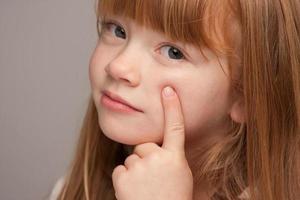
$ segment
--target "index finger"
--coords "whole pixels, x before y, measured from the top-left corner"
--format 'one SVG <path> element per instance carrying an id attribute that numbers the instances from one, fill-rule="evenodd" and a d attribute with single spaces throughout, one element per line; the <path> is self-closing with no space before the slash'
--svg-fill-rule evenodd
<path id="1" fill-rule="evenodd" d="M 184 152 L 185 133 L 184 128 L 184 119 L 181 107 L 180 101 L 175 91 L 170 87 L 165 87 L 163 90 L 162 99 L 164 111 L 165 124 L 164 125 L 164 139 L 162 147 L 173 151 L 177 151 Z"/>

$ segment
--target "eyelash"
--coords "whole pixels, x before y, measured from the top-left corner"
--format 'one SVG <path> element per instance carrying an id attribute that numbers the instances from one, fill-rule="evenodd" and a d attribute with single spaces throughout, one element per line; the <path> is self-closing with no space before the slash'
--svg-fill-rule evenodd
<path id="1" fill-rule="evenodd" d="M 170 60 L 178 62 L 183 62 L 181 61 L 187 60 L 187 57 L 185 52 L 180 48 L 173 44 L 167 43 L 162 43 L 158 49 L 159 49 L 161 55 L 162 48 L 167 47 L 169 47 L 179 51 L 180 54 L 182 54 L 182 58 L 181 59 L 177 59 L 167 58 Z"/>
<path id="2" fill-rule="evenodd" d="M 99 38 L 105 32 L 110 32 L 109 28 L 110 26 L 121 27 L 121 28 L 124 32 L 126 38 L 126 32 L 124 28 L 117 22 L 112 20 L 104 20 L 100 22 L 101 26 L 101 28 L 99 31 L 99 25 L 97 25 L 98 29 Z M 183 60 L 187 60 L 187 57 L 185 52 L 180 48 L 173 44 L 168 43 L 164 43 L 162 44 L 161 44 L 159 48 L 158 48 L 161 55 L 161 49 L 165 47 L 169 47 L 174 49 L 178 51 L 182 56 L 182 58 L 178 59 L 167 58 L 170 60 L 178 62 L 182 62 Z M 123 39 L 125 38 L 122 38 L 118 37 L 118 38 Z M 115 34 L 114 37 L 117 37 Z"/>
<path id="3" fill-rule="evenodd" d="M 103 33 L 108 32 L 110 32 L 110 26 L 121 27 L 122 29 L 123 31 L 124 29 L 125 35 L 126 38 L 126 33 L 124 28 L 118 23 L 114 21 L 110 20 L 104 20 L 100 22 L 99 22 L 101 27 L 100 29 L 98 24 L 98 32 L 99 34 L 100 32 L 99 37 L 101 37 Z"/>

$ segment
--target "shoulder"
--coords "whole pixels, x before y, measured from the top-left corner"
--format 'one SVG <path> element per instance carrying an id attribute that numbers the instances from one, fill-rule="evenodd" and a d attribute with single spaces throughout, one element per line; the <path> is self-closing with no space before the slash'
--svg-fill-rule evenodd
<path id="1" fill-rule="evenodd" d="M 65 181 L 65 177 L 63 176 L 59 178 L 55 184 L 50 195 L 49 200 L 57 200 L 57 198 L 63 187 Z"/>

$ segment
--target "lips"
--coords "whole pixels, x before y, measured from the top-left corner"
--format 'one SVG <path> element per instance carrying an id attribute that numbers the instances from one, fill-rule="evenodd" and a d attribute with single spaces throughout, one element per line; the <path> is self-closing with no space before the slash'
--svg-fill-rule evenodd
<path id="1" fill-rule="evenodd" d="M 137 108 L 125 100 L 121 97 L 116 94 L 113 93 L 107 90 L 103 90 L 105 91 L 102 91 L 103 95 L 105 95 L 112 99 L 113 100 L 123 104 L 137 111 L 142 112 L 144 112 L 138 108 Z"/>

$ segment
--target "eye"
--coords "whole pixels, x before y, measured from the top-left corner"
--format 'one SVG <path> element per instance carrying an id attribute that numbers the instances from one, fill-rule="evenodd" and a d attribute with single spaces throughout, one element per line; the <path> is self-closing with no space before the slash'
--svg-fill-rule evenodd
<path id="1" fill-rule="evenodd" d="M 161 54 L 171 59 L 179 60 L 184 59 L 185 59 L 185 57 L 183 53 L 177 48 L 169 45 L 164 45 L 166 46 L 161 47 Z"/>
<path id="2" fill-rule="evenodd" d="M 126 34 L 125 29 L 121 26 L 113 22 L 102 22 L 102 31 L 104 32 L 108 32 L 108 33 L 113 35 L 114 36 L 124 39 L 126 39 Z"/>

